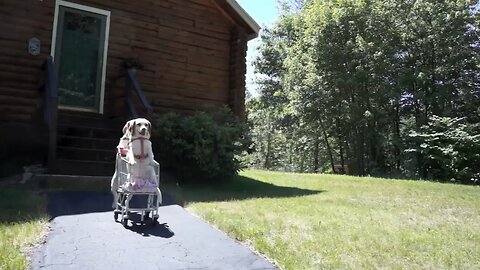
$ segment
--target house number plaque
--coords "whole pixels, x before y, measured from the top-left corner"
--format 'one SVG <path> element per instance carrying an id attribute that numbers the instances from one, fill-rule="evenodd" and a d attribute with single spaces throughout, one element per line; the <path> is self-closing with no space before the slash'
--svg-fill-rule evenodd
<path id="1" fill-rule="evenodd" d="M 30 54 L 35 56 L 40 54 L 40 50 L 41 44 L 40 46 L 40 41 L 38 38 L 34 37 L 30 39 L 29 38 L 28 45 L 28 51 Z"/>

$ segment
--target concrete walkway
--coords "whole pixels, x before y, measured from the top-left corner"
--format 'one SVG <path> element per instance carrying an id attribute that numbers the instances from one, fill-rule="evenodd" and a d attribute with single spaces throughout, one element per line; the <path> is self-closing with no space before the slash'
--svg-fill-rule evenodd
<path id="1" fill-rule="evenodd" d="M 159 211 L 159 224 L 153 227 L 148 225 L 132 225 L 127 229 L 114 220 L 112 211 L 98 211 L 104 209 L 96 203 L 105 204 L 110 196 L 75 193 L 60 193 L 49 197 L 49 207 L 53 213 L 54 218 L 51 225 L 52 231 L 48 234 L 46 244 L 35 253 L 32 259 L 32 269 L 80 269 L 84 270 L 93 269 L 166 269 L 170 270 L 179 269 L 277 269 L 274 265 L 203 221 L 193 216 L 181 207 L 177 205 L 162 206 Z M 90 204 L 98 208 L 88 211 L 85 206 Z"/>

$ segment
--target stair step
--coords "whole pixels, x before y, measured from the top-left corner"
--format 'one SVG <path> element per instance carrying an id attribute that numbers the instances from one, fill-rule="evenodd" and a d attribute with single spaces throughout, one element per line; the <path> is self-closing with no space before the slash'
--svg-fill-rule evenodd
<path id="1" fill-rule="evenodd" d="M 61 111 L 58 116 L 58 124 L 62 126 L 76 127 L 91 128 L 102 128 L 109 129 L 121 132 L 122 128 L 127 119 L 122 119 L 116 118 L 114 119 L 105 117 L 105 116 L 97 113 L 65 111 Z"/>
<path id="2" fill-rule="evenodd" d="M 108 191 L 110 188 L 110 184 L 111 176 L 96 176 L 74 175 L 50 174 L 38 174 L 30 181 L 32 181 L 41 188 L 71 190 L 80 191 L 78 190 L 101 191 Z"/>
<path id="3" fill-rule="evenodd" d="M 124 124 L 127 119 L 114 118 L 108 118 L 103 115 L 96 113 L 68 111 L 60 110 L 58 115 L 57 142 L 57 148 L 56 153 L 57 159 L 52 173 L 71 175 L 106 175 L 110 176 L 114 173 L 115 165 L 116 146 L 120 137 L 122 136 L 122 129 Z"/>
<path id="4" fill-rule="evenodd" d="M 89 149 L 110 150 L 114 149 L 118 143 L 118 139 L 93 138 L 89 138 L 77 136 L 73 136 L 59 135 L 57 145 L 60 147 L 73 147 L 85 149 L 85 148 Z"/>
<path id="5" fill-rule="evenodd" d="M 87 119 L 79 117 L 70 117 L 60 116 L 58 119 L 58 124 L 61 125 L 69 126 L 90 127 L 105 128 L 114 130 L 121 131 L 122 127 L 123 127 L 124 123 L 119 122 L 107 119 L 101 119 L 103 118 L 95 119 Z"/>
<path id="6" fill-rule="evenodd" d="M 114 162 L 115 158 L 116 151 L 114 147 L 108 150 L 102 149 L 91 149 L 85 148 L 71 147 L 57 146 L 57 157 L 61 159 L 76 160 L 97 161 L 110 162 Z"/>
<path id="7" fill-rule="evenodd" d="M 62 158 L 57 158 L 55 166 L 53 173 L 57 174 L 76 175 L 101 176 L 112 176 L 115 170 L 115 161 L 103 161 L 81 160 L 74 160 Z"/>
<path id="8" fill-rule="evenodd" d="M 121 129 L 117 129 L 119 130 L 103 127 L 96 127 L 74 126 L 68 125 L 60 123 L 58 125 L 58 134 L 66 136 L 73 136 L 90 138 L 111 139 L 118 139 L 123 135 Z"/>
<path id="9" fill-rule="evenodd" d="M 119 122 L 124 122 L 128 120 L 127 117 L 107 117 L 103 114 L 101 114 L 93 112 L 70 111 L 71 110 L 59 110 L 58 112 L 58 116 L 61 117 L 75 118 L 90 119 L 94 121 L 99 119 L 112 121 Z"/>

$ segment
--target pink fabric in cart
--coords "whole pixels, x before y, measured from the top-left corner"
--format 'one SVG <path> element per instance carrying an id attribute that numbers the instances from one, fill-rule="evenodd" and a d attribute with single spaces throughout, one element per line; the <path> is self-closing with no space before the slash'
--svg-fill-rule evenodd
<path id="1" fill-rule="evenodd" d="M 125 190 L 131 192 L 156 192 L 158 187 L 156 180 L 157 179 L 153 179 L 146 177 L 134 177 L 131 182 L 127 182 L 123 188 Z"/>

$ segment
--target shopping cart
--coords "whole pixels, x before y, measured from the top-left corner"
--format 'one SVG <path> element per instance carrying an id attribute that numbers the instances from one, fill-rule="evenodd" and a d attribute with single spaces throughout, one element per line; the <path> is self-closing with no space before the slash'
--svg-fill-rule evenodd
<path id="1" fill-rule="evenodd" d="M 140 224 L 147 224 L 147 220 L 153 225 L 158 224 L 158 208 L 162 201 L 162 195 L 159 188 L 160 170 L 160 166 L 158 162 L 154 161 L 153 168 L 156 176 L 147 178 L 134 176 L 131 174 L 133 165 L 129 164 L 122 149 L 119 149 L 116 158 L 116 167 L 115 174 L 118 178 L 117 199 L 114 211 L 114 218 L 116 222 L 120 215 L 120 221 L 124 227 L 128 227 L 128 221 L 134 222 L 130 217 L 131 213 L 140 214 Z M 139 196 L 141 200 L 140 206 L 135 205 L 133 208 L 130 204 L 133 196 Z"/>

